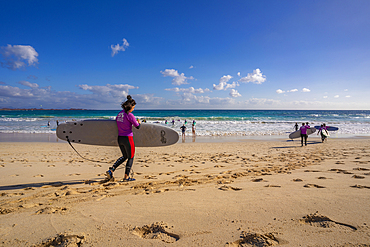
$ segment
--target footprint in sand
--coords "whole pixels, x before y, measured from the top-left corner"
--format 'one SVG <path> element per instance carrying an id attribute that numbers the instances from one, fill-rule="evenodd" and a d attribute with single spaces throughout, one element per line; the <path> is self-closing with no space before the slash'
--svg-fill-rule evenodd
<path id="1" fill-rule="evenodd" d="M 259 182 L 263 181 L 263 178 L 256 178 L 258 179 L 253 179 L 252 182 Z"/>
<path id="2" fill-rule="evenodd" d="M 79 194 L 79 192 L 75 190 L 70 190 L 68 191 L 67 191 L 65 195 L 67 196 L 68 195 L 74 195 Z"/>
<path id="3" fill-rule="evenodd" d="M 166 223 L 161 222 L 157 222 L 150 225 L 145 225 L 142 227 L 136 227 L 131 230 L 131 232 L 135 235 L 139 236 L 140 238 L 147 239 L 154 239 L 162 241 L 166 243 L 173 243 L 179 240 L 180 236 L 176 234 L 168 232 L 165 228 L 169 228 Z"/>
<path id="4" fill-rule="evenodd" d="M 328 171 L 333 171 L 338 173 L 349 174 L 354 174 L 345 170 L 339 169 L 331 169 Z"/>
<path id="5" fill-rule="evenodd" d="M 27 187 L 22 190 L 35 190 L 35 188 L 31 187 Z"/>
<path id="6" fill-rule="evenodd" d="M 370 186 L 357 185 L 351 186 L 349 186 L 353 188 L 357 188 L 364 189 L 362 188 L 370 189 Z"/>
<path id="7" fill-rule="evenodd" d="M 308 184 L 304 185 L 304 187 L 309 188 L 324 188 L 326 187 L 314 184 Z"/>
<path id="8" fill-rule="evenodd" d="M 353 170 L 364 171 L 369 171 L 370 169 L 366 168 L 356 167 L 358 168 L 353 168 Z"/>
<path id="9" fill-rule="evenodd" d="M 238 191 L 243 189 L 241 188 L 240 188 L 229 186 L 224 185 L 220 187 L 219 190 L 227 191 L 231 190 Z"/>
<path id="10" fill-rule="evenodd" d="M 35 246 L 45 247 L 43 246 L 82 246 L 85 240 L 86 239 L 84 235 L 78 234 L 58 234 L 57 236 L 53 238 L 49 238 L 49 239 Z"/>
<path id="11" fill-rule="evenodd" d="M 366 177 L 358 175 L 353 175 L 352 178 L 359 179 L 363 179 Z"/>
<path id="12" fill-rule="evenodd" d="M 299 221 L 304 224 L 308 224 L 315 227 L 330 228 L 339 228 L 344 230 L 351 229 L 355 231 L 357 230 L 357 228 L 351 225 L 334 221 L 335 220 L 332 220 L 326 216 L 321 215 L 316 212 L 316 213 L 305 216 L 301 219 Z"/>
<path id="13" fill-rule="evenodd" d="M 32 177 L 44 177 L 44 175 L 40 174 L 36 175 Z"/>
<path id="14" fill-rule="evenodd" d="M 13 209 L 11 208 L 0 208 L 0 215 L 3 214 L 8 214 L 16 210 Z"/>
<path id="15" fill-rule="evenodd" d="M 321 172 L 318 170 L 306 170 L 303 172 Z"/>
<path id="16" fill-rule="evenodd" d="M 236 241 L 230 243 L 226 243 L 225 247 L 226 246 L 232 246 L 230 247 L 239 246 L 270 246 L 282 244 L 286 244 L 289 242 L 276 237 L 276 233 L 270 233 L 262 234 L 250 232 L 247 232 L 243 231 L 240 236 L 240 239 Z"/>
<path id="17" fill-rule="evenodd" d="M 342 161 L 338 161 L 336 162 L 334 163 L 336 164 L 346 164 Z"/>
<path id="18" fill-rule="evenodd" d="M 95 167 L 102 167 L 102 166 L 97 164 L 95 165 L 93 166 Z"/>
<path id="19" fill-rule="evenodd" d="M 67 176 L 78 176 L 82 174 L 77 173 L 73 173 L 75 174 L 70 174 Z"/>
<path id="20" fill-rule="evenodd" d="M 55 167 L 55 165 L 48 165 L 48 167 Z"/>
<path id="21" fill-rule="evenodd" d="M 36 212 L 35 214 L 47 214 L 62 213 L 67 211 L 67 208 L 63 207 L 46 207 L 37 211 Z"/>
<path id="22" fill-rule="evenodd" d="M 303 180 L 299 178 L 295 179 L 292 180 L 295 182 L 302 182 Z"/>
<path id="23" fill-rule="evenodd" d="M 279 185 L 265 185 L 267 186 L 263 186 L 266 187 L 282 187 Z"/>

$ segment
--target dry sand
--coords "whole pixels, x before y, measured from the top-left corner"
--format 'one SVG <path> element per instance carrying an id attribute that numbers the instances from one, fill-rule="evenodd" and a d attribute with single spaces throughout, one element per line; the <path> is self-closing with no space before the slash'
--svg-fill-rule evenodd
<path id="1" fill-rule="evenodd" d="M 290 246 L 370 246 L 370 139 L 330 139 L 327 143 L 321 144 L 318 138 L 311 138 L 308 147 L 300 147 L 300 142 L 283 140 L 178 144 L 164 148 L 137 148 L 133 169 L 136 182 L 121 182 L 125 169 L 120 169 L 115 172 L 116 181 L 102 183 L 105 171 L 120 155 L 118 147 L 103 147 L 75 144 L 76 150 L 90 159 L 104 161 L 111 164 L 86 161 L 81 158 L 65 143 L 44 143 L 6 142 L 0 143 L 0 246 L 271 246 L 275 245 Z"/>

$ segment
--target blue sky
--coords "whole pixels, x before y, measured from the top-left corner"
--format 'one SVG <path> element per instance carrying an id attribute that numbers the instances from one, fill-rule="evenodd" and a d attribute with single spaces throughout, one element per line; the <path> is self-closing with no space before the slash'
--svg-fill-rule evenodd
<path id="1" fill-rule="evenodd" d="M 370 0 L 298 1 L 280 1 L 272 0 L 250 1 L 122 1 L 2 1 L 0 12 L 0 107 L 25 108 L 59 108 L 118 109 L 128 93 L 137 101 L 137 109 L 370 109 L 370 15 Z"/>

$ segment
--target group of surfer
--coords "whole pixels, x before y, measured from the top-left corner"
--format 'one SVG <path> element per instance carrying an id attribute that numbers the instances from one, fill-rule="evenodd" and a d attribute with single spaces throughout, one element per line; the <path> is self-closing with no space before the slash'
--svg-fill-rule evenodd
<path id="1" fill-rule="evenodd" d="M 301 146 L 303 146 L 303 142 L 307 147 L 307 139 L 308 137 L 307 130 L 311 128 L 308 122 L 304 123 L 302 123 L 302 125 L 299 129 L 300 130 L 301 142 Z M 325 123 L 321 124 L 321 125 L 317 134 L 318 136 L 320 133 L 322 141 L 323 143 L 327 138 L 328 134 L 327 133 L 327 127 Z M 298 123 L 296 123 L 294 127 L 296 131 L 298 131 Z"/>

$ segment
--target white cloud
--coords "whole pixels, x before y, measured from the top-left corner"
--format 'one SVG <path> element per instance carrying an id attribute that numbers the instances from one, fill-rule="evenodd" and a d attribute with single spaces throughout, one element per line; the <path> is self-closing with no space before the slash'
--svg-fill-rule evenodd
<path id="1" fill-rule="evenodd" d="M 328 96 L 323 96 L 324 99 L 328 98 Z"/>
<path id="2" fill-rule="evenodd" d="M 26 66 L 25 60 L 28 64 L 28 66 L 35 66 L 38 62 L 38 54 L 32 46 L 20 45 L 15 45 L 13 46 L 8 44 L 6 47 L 0 47 L 0 54 L 2 54 L 2 56 L 5 62 L 0 62 L 1 66 L 9 69 L 14 70 L 19 69 Z"/>
<path id="3" fill-rule="evenodd" d="M 163 99 L 162 97 L 155 97 L 154 94 L 135 94 L 137 95 L 132 95 L 133 99 L 135 100 L 138 105 L 143 104 L 150 104 L 151 106 L 154 105 L 159 105 L 160 103 Z"/>
<path id="4" fill-rule="evenodd" d="M 339 95 L 335 95 L 334 98 L 339 98 Z"/>
<path id="5" fill-rule="evenodd" d="M 237 90 L 233 89 L 231 89 L 229 94 L 230 96 L 235 98 L 236 97 L 241 97 L 241 95 Z"/>
<path id="6" fill-rule="evenodd" d="M 291 89 L 293 90 L 289 90 L 286 92 L 298 92 L 298 89 Z"/>
<path id="7" fill-rule="evenodd" d="M 125 38 L 124 37 L 122 47 L 120 44 L 112 45 L 111 46 L 112 51 L 111 55 L 112 57 L 116 55 L 119 51 L 125 51 L 128 46 L 129 48 L 129 44 Z"/>
<path id="8" fill-rule="evenodd" d="M 344 97 L 349 98 L 352 96 L 348 95 Z"/>
<path id="9" fill-rule="evenodd" d="M 160 71 L 164 77 L 173 77 L 172 83 L 173 85 L 177 85 L 188 84 L 187 80 L 193 80 L 194 78 L 192 76 L 188 77 L 185 76 L 184 73 L 179 74 L 179 73 L 177 70 L 173 69 L 165 69 L 164 71 Z"/>
<path id="10" fill-rule="evenodd" d="M 261 98 L 252 98 L 244 102 L 248 105 L 259 106 L 261 106 L 262 107 L 266 105 L 270 106 L 272 105 L 276 106 L 280 104 L 280 101 L 278 100 L 269 99 Z"/>
<path id="11" fill-rule="evenodd" d="M 221 82 L 226 83 L 232 79 L 233 77 L 230 75 L 225 75 L 221 77 L 219 81 L 221 84 Z"/>
<path id="12" fill-rule="evenodd" d="M 32 84 L 23 81 L 18 83 L 29 87 L 25 89 L 6 85 L 0 85 L 0 107 L 29 108 L 38 107 L 41 105 L 45 108 L 74 108 L 97 109 L 119 109 L 121 101 L 124 101 L 130 89 L 136 89 L 137 87 L 125 84 L 112 85 L 108 84 L 105 86 L 90 86 L 86 84 L 78 86 L 79 88 L 92 92 L 88 94 L 82 94 L 66 91 L 56 91 L 49 87 L 40 88 L 37 84 Z M 149 95 L 136 95 L 143 102 L 153 101 L 149 105 L 155 104 L 160 99 Z M 134 94 L 133 97 L 135 99 Z"/>
<path id="13" fill-rule="evenodd" d="M 196 89 L 194 87 L 184 88 L 179 88 L 175 87 L 175 88 L 164 89 L 167 91 L 181 92 L 186 93 L 193 93 L 191 94 L 197 93 L 201 94 L 206 92 L 210 92 L 211 91 L 207 88 L 203 90 L 202 88 Z"/>
<path id="14" fill-rule="evenodd" d="M 343 90 L 346 92 L 349 90 L 347 89 Z"/>
<path id="15" fill-rule="evenodd" d="M 276 90 L 276 93 L 281 94 L 285 92 L 286 91 L 284 91 L 280 89 Z"/>
<path id="16" fill-rule="evenodd" d="M 192 64 L 189 68 L 189 69 L 193 69 L 194 67 Z"/>
<path id="17" fill-rule="evenodd" d="M 229 106 L 235 104 L 235 100 L 231 98 L 221 98 L 215 97 L 217 98 L 213 98 L 209 99 L 209 103 L 213 106 L 217 106 L 215 105 L 222 106 Z"/>
<path id="18" fill-rule="evenodd" d="M 218 85 L 214 84 L 213 85 L 213 89 L 216 90 L 225 90 L 239 86 L 239 83 L 235 82 L 234 82 L 231 84 L 226 83 L 233 78 L 231 75 L 225 75 L 220 78 L 219 83 Z"/>
<path id="19" fill-rule="evenodd" d="M 302 91 L 303 92 L 310 92 L 311 90 L 307 88 L 303 88 Z"/>
<path id="20" fill-rule="evenodd" d="M 18 83 L 25 86 L 32 88 L 37 88 L 40 86 L 36 83 L 31 83 L 27 81 L 19 81 Z"/>
<path id="21" fill-rule="evenodd" d="M 129 94 L 129 90 L 132 89 L 137 89 L 138 87 L 133 86 L 126 84 L 118 84 L 112 85 L 108 84 L 105 86 L 90 86 L 86 84 L 83 84 L 78 87 L 84 90 L 89 91 L 96 95 L 98 95 L 102 97 L 112 96 L 113 97 L 118 97 L 120 98 L 125 97 Z"/>
<path id="22" fill-rule="evenodd" d="M 257 68 L 257 69 L 252 72 L 254 73 L 250 73 L 245 77 L 243 77 L 238 81 L 246 83 L 251 82 L 257 84 L 261 84 L 266 81 L 266 76 L 262 74 L 261 70 Z"/>
<path id="23" fill-rule="evenodd" d="M 237 74 L 240 78 L 241 74 L 239 71 Z"/>

